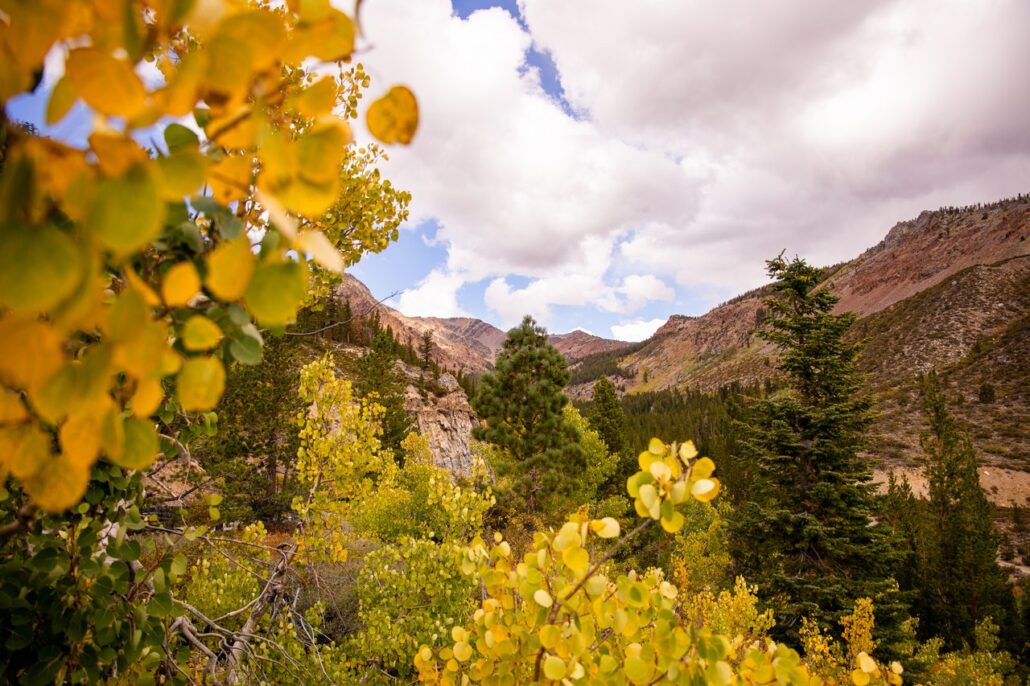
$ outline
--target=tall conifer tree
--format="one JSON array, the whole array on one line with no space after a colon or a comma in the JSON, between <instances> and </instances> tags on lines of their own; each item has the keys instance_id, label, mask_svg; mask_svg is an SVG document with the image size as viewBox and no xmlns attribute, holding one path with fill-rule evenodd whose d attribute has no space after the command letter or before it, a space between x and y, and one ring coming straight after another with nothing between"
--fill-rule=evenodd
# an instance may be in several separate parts
<instances>
[{"instance_id":1,"label":"tall conifer tree","mask_svg":"<svg viewBox=\"0 0 1030 686\"><path fill-rule=\"evenodd\" d=\"M398 462L402 462L404 453L401 443L407 434L414 429L414 423L405 408L404 385L396 366L395 342L387 330L376 333L369 348L357 362L357 377L354 387L356 393L361 398L376 402L385 409L381 419L383 431L381 438L382 445L394 451L394 455Z\"/></svg>"},{"instance_id":2,"label":"tall conifer tree","mask_svg":"<svg viewBox=\"0 0 1030 686\"><path fill-rule=\"evenodd\" d=\"M1011 638L1013 634L1021 634L1021 626L1006 577L997 562L999 539L993 525L993 509L980 483L975 450L967 434L962 430L949 410L937 375L931 371L924 381L924 409L930 429L921 437L929 497L929 525L926 529L926 540L917 543L926 566L922 579L918 603L922 629L927 636L940 635L950 647L956 648L973 641L976 623L990 615Z\"/></svg>"},{"instance_id":3,"label":"tall conifer tree","mask_svg":"<svg viewBox=\"0 0 1030 686\"><path fill-rule=\"evenodd\" d=\"M814 619L826 629L838 632L840 618L851 611L856 598L867 597L874 600L884 650L902 639L898 633L906 612L892 574L897 560L889 530L873 521L874 492L868 461L860 455L872 416L870 398L860 391L861 379L856 369L858 345L845 337L855 318L853 313L836 314L831 310L839 299L818 283L822 271L797 258L789 262L781 256L768 262L768 274L775 279L775 295L765 302L769 315L759 335L776 346L786 387L755 403L739 440L741 457L754 465L750 500L739 507L733 527L732 548L738 571L758 586L762 598L776 610L779 627L789 636L798 630L802 616Z\"/></svg>"},{"instance_id":4,"label":"tall conifer tree","mask_svg":"<svg viewBox=\"0 0 1030 686\"><path fill-rule=\"evenodd\" d=\"M564 418L563 409L568 401L563 391L570 377L565 359L547 340L546 331L527 315L520 326L510 330L496 361L495 372L482 376L472 405L485 424L475 429L474 436L505 449L512 458L511 470L516 486L532 511L541 511L551 496L564 492L586 465L577 430Z\"/></svg>"}]
</instances>

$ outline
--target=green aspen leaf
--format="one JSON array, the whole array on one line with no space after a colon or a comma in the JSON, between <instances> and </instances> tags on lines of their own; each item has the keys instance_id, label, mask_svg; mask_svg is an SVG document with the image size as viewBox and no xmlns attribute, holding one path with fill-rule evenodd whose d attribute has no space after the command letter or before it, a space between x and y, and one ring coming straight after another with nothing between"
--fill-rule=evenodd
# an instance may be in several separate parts
<instances>
[{"instance_id":1,"label":"green aspen leaf","mask_svg":"<svg viewBox=\"0 0 1030 686\"><path fill-rule=\"evenodd\" d=\"M51 309L72 294L78 283L81 270L79 255L71 238L66 234L50 225L35 227L8 224L0 228L0 307L8 308L14 312L43 312Z\"/></svg>"},{"instance_id":2,"label":"green aspen leaf","mask_svg":"<svg viewBox=\"0 0 1030 686\"><path fill-rule=\"evenodd\" d=\"M85 226L99 241L106 248L110 249L117 256L124 256L144 247L159 235L163 224L166 208L152 174L145 167L139 166L122 176L101 181L97 188L93 204L86 219Z\"/></svg>"},{"instance_id":3,"label":"green aspen leaf","mask_svg":"<svg viewBox=\"0 0 1030 686\"><path fill-rule=\"evenodd\" d=\"M164 129L164 138L169 151L173 152L181 148L190 148L199 146L199 140L197 135L192 129L177 123L171 123Z\"/></svg>"},{"instance_id":4,"label":"green aspen leaf","mask_svg":"<svg viewBox=\"0 0 1030 686\"><path fill-rule=\"evenodd\" d=\"M187 320L182 328L181 336L185 349L192 351L201 351L208 350L218 345L223 336L221 329L212 321L202 315L194 315Z\"/></svg>"},{"instance_id":5,"label":"green aspen leaf","mask_svg":"<svg viewBox=\"0 0 1030 686\"><path fill-rule=\"evenodd\" d=\"M207 165L207 159L195 150L187 149L174 152L167 156L157 158L155 164L157 173L156 178L162 197L169 201L175 201L191 195L201 187L205 181Z\"/></svg>"},{"instance_id":6,"label":"green aspen leaf","mask_svg":"<svg viewBox=\"0 0 1030 686\"><path fill-rule=\"evenodd\" d=\"M51 93L47 106L45 120L48 125L55 124L64 118L74 104L77 98L76 92L69 78L65 76L58 80Z\"/></svg>"},{"instance_id":7,"label":"green aspen leaf","mask_svg":"<svg viewBox=\"0 0 1030 686\"><path fill-rule=\"evenodd\" d=\"M177 377L176 387L178 399L184 410L189 411L206 411L214 408L221 397L225 384L225 371L220 361L210 357L195 357L185 360Z\"/></svg>"},{"instance_id":8,"label":"green aspen leaf","mask_svg":"<svg viewBox=\"0 0 1030 686\"><path fill-rule=\"evenodd\" d=\"M292 321L305 296L306 286L306 271L302 263L286 262L262 265L256 270L245 294L246 305L259 323L264 326L283 326Z\"/></svg>"},{"instance_id":9,"label":"green aspen leaf","mask_svg":"<svg viewBox=\"0 0 1030 686\"><path fill-rule=\"evenodd\" d=\"M245 365L255 365L260 364L263 358L263 348L260 341L249 336L242 336L231 341L229 350L235 360Z\"/></svg>"},{"instance_id":10,"label":"green aspen leaf","mask_svg":"<svg viewBox=\"0 0 1030 686\"><path fill-rule=\"evenodd\" d=\"M159 441L157 433L153 425L149 420L134 417L124 420L124 448L117 457L108 455L110 459L117 465L127 469L140 470L150 466L159 451Z\"/></svg>"},{"instance_id":11,"label":"green aspen leaf","mask_svg":"<svg viewBox=\"0 0 1030 686\"><path fill-rule=\"evenodd\" d=\"M556 681L562 679L566 673L566 665L562 659L554 655L549 655L544 661L543 669L545 676L549 679Z\"/></svg>"}]
</instances>

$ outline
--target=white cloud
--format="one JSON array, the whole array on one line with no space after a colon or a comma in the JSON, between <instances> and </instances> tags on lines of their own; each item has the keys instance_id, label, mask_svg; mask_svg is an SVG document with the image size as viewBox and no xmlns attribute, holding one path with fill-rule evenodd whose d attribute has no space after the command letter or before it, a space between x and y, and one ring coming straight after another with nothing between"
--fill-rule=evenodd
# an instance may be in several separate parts
<instances>
[{"instance_id":1,"label":"white cloud","mask_svg":"<svg viewBox=\"0 0 1030 686\"><path fill-rule=\"evenodd\" d=\"M400 296L397 307L400 311L410 316L458 317L468 315L457 302L457 290L466 282L462 276L445 272L439 269L434 269L412 289L405 290Z\"/></svg>"},{"instance_id":2,"label":"white cloud","mask_svg":"<svg viewBox=\"0 0 1030 686\"><path fill-rule=\"evenodd\" d=\"M611 331L613 336L616 340L629 341L640 341L649 337L660 327L666 322L666 319L660 318L648 320L636 319L622 322L611 326Z\"/></svg>"},{"instance_id":3,"label":"white cloud","mask_svg":"<svg viewBox=\"0 0 1030 686\"><path fill-rule=\"evenodd\" d=\"M1016 65L1030 64L1030 4L1022 0L870 0L842 3L802 0L704 2L649 0L519 0L529 34L507 12L494 8L459 19L446 0L378 0L363 7L363 27L374 49L365 58L377 92L400 80L410 85L420 98L421 126L412 147L393 149L387 175L414 195L412 219L436 218L448 261L401 302L404 311L458 311L455 293L461 284L490 278L484 301L507 326L528 312L557 329L558 306L583 307L629 315L651 302L676 300L671 284L697 292L738 292L765 281L763 261L784 249L824 264L851 257L882 238L891 225L926 208L991 199L1025 191L1030 172L1030 89L1021 87ZM525 67L526 50L534 43L554 57L567 98L580 118L569 117L542 89L537 71ZM518 288L512 274L530 279Z\"/></svg>"}]
</instances>

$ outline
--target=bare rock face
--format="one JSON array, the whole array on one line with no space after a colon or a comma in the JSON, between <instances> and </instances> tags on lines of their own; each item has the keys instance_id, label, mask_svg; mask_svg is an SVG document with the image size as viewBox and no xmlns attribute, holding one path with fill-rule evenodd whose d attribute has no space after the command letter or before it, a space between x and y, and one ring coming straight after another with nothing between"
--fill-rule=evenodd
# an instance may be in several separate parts
<instances>
[{"instance_id":1,"label":"bare rock face","mask_svg":"<svg viewBox=\"0 0 1030 686\"><path fill-rule=\"evenodd\" d=\"M441 374L428 391L424 400L418 389L418 370L399 363L409 383L405 392L405 408L415 418L419 433L428 440L435 464L456 475L463 476L470 474L472 467L472 455L470 444L472 431L479 421L472 409L465 392L450 373Z\"/></svg>"}]
</instances>

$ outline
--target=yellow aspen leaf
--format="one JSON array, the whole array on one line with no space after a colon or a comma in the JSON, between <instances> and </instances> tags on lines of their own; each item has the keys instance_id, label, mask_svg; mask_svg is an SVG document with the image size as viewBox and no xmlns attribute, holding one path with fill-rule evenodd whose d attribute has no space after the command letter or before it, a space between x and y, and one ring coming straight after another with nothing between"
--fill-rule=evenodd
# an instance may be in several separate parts
<instances>
[{"instance_id":1,"label":"yellow aspen leaf","mask_svg":"<svg viewBox=\"0 0 1030 686\"><path fill-rule=\"evenodd\" d=\"M542 607L549 608L553 605L553 599L549 593L544 589L538 589L533 596L535 602Z\"/></svg>"},{"instance_id":2,"label":"yellow aspen leaf","mask_svg":"<svg viewBox=\"0 0 1030 686\"><path fill-rule=\"evenodd\" d=\"M174 76L168 81L168 85L156 92L154 96L156 107L169 116L180 117L190 114L197 104L198 94L207 70L207 54L203 51L194 51L185 57L179 64Z\"/></svg>"},{"instance_id":3,"label":"yellow aspen leaf","mask_svg":"<svg viewBox=\"0 0 1030 686\"><path fill-rule=\"evenodd\" d=\"M102 426L106 413L96 411L98 408L83 408L83 410L70 415L60 428L58 433L62 454L73 464L87 468L91 467L97 460L101 447L101 434Z\"/></svg>"},{"instance_id":4,"label":"yellow aspen leaf","mask_svg":"<svg viewBox=\"0 0 1030 686\"><path fill-rule=\"evenodd\" d=\"M111 402L109 408L102 416L100 435L101 450L110 460L118 459L122 454L125 448L125 438L124 425L120 409Z\"/></svg>"},{"instance_id":5,"label":"yellow aspen leaf","mask_svg":"<svg viewBox=\"0 0 1030 686\"><path fill-rule=\"evenodd\" d=\"M200 280L196 268L192 262L181 262L171 267L165 275L162 284L162 296L166 305L170 307L178 307L187 305L197 294L200 290Z\"/></svg>"},{"instance_id":6,"label":"yellow aspen leaf","mask_svg":"<svg viewBox=\"0 0 1030 686\"><path fill-rule=\"evenodd\" d=\"M110 309L107 330L110 340L122 343L131 341L141 334L149 321L149 311L143 295L136 288L127 288L118 295Z\"/></svg>"},{"instance_id":7,"label":"yellow aspen leaf","mask_svg":"<svg viewBox=\"0 0 1030 686\"><path fill-rule=\"evenodd\" d=\"M143 326L136 336L128 343L117 347L115 361L121 369L139 379L159 375L163 370L163 362L168 346L168 329L165 322L145 321Z\"/></svg>"},{"instance_id":8,"label":"yellow aspen leaf","mask_svg":"<svg viewBox=\"0 0 1030 686\"><path fill-rule=\"evenodd\" d=\"M33 501L44 510L51 512L61 512L77 504L84 495L89 482L89 468L73 462L59 455L45 460L39 471L23 483L25 490Z\"/></svg>"},{"instance_id":9,"label":"yellow aspen leaf","mask_svg":"<svg viewBox=\"0 0 1030 686\"><path fill-rule=\"evenodd\" d=\"M255 193L255 198L265 209L268 213L270 222L285 236L292 242L296 241L298 233L297 221L291 216L283 205L276 197L265 192L259 188Z\"/></svg>"},{"instance_id":10,"label":"yellow aspen leaf","mask_svg":"<svg viewBox=\"0 0 1030 686\"><path fill-rule=\"evenodd\" d=\"M65 117L77 99L75 90L70 80L67 76L62 76L55 85L48 101L45 117L45 121L49 126L57 123Z\"/></svg>"},{"instance_id":11,"label":"yellow aspen leaf","mask_svg":"<svg viewBox=\"0 0 1030 686\"><path fill-rule=\"evenodd\" d=\"M645 662L642 658L637 655L630 655L625 658L623 666L624 673L629 681L633 684L644 684L650 681L652 673L652 665Z\"/></svg>"},{"instance_id":12,"label":"yellow aspen leaf","mask_svg":"<svg viewBox=\"0 0 1030 686\"><path fill-rule=\"evenodd\" d=\"M147 167L138 166L121 177L103 180L98 184L93 204L85 223L86 227L103 245L118 256L123 256L142 248L159 235L163 224L166 209L152 174Z\"/></svg>"},{"instance_id":13,"label":"yellow aspen leaf","mask_svg":"<svg viewBox=\"0 0 1030 686\"><path fill-rule=\"evenodd\" d=\"M131 267L125 267L124 274L127 285L132 289L137 291L142 297L145 304L149 307L157 307L161 304L161 300L149 285L136 274L135 270Z\"/></svg>"},{"instance_id":14,"label":"yellow aspen leaf","mask_svg":"<svg viewBox=\"0 0 1030 686\"><path fill-rule=\"evenodd\" d=\"M873 673L877 671L878 667L874 659L869 656L866 652L860 652L856 657L856 661L858 668L864 672Z\"/></svg>"},{"instance_id":15,"label":"yellow aspen leaf","mask_svg":"<svg viewBox=\"0 0 1030 686\"><path fill-rule=\"evenodd\" d=\"M223 335L219 326L205 316L197 314L192 316L184 323L181 334L181 338L186 349L192 351L199 351L208 350L214 347L221 341Z\"/></svg>"},{"instance_id":16,"label":"yellow aspen leaf","mask_svg":"<svg viewBox=\"0 0 1030 686\"><path fill-rule=\"evenodd\" d=\"M549 655L544 661L543 667L544 675L549 679L555 681L561 680L566 675L566 665L562 659L554 655Z\"/></svg>"},{"instance_id":17,"label":"yellow aspen leaf","mask_svg":"<svg viewBox=\"0 0 1030 686\"><path fill-rule=\"evenodd\" d=\"M274 66L279 60L285 50L287 38L282 20L270 11L255 9L236 14L222 21L217 30L215 41L228 39L245 46L249 54L247 65L251 71L262 72Z\"/></svg>"},{"instance_id":18,"label":"yellow aspen leaf","mask_svg":"<svg viewBox=\"0 0 1030 686\"><path fill-rule=\"evenodd\" d=\"M225 383L225 371L220 361L210 357L193 357L185 361L177 377L177 395L182 408L187 411L207 411L213 409L217 404L223 392Z\"/></svg>"},{"instance_id":19,"label":"yellow aspen leaf","mask_svg":"<svg viewBox=\"0 0 1030 686\"><path fill-rule=\"evenodd\" d=\"M299 64L305 57L312 56L324 61L337 61L350 55L354 51L355 28L351 18L336 8L323 9L318 14L307 14L301 24L294 30L283 59L290 64Z\"/></svg>"},{"instance_id":20,"label":"yellow aspen leaf","mask_svg":"<svg viewBox=\"0 0 1030 686\"><path fill-rule=\"evenodd\" d=\"M91 347L81 360L67 362L49 379L39 387L29 389L29 397L38 415L51 424L57 425L79 405L101 402L110 385L114 349L112 345L103 343Z\"/></svg>"},{"instance_id":21,"label":"yellow aspen leaf","mask_svg":"<svg viewBox=\"0 0 1030 686\"><path fill-rule=\"evenodd\" d=\"M667 447L660 439L652 438L649 443L648 450L653 456L662 457L667 453Z\"/></svg>"},{"instance_id":22,"label":"yellow aspen leaf","mask_svg":"<svg viewBox=\"0 0 1030 686\"><path fill-rule=\"evenodd\" d=\"M715 469L715 464L709 457L703 457L695 463L691 472L691 480L706 479L711 476Z\"/></svg>"},{"instance_id":23,"label":"yellow aspen leaf","mask_svg":"<svg viewBox=\"0 0 1030 686\"><path fill-rule=\"evenodd\" d=\"M133 139L120 133L109 131L96 131L90 135L88 140L91 148L97 157L98 165L103 173L109 177L115 177L123 175L130 169L145 162L150 158L144 149Z\"/></svg>"},{"instance_id":24,"label":"yellow aspen leaf","mask_svg":"<svg viewBox=\"0 0 1030 686\"><path fill-rule=\"evenodd\" d=\"M471 646L466 642L462 641L455 644L453 650L454 657L460 662L467 662L471 657L473 652Z\"/></svg>"},{"instance_id":25,"label":"yellow aspen leaf","mask_svg":"<svg viewBox=\"0 0 1030 686\"><path fill-rule=\"evenodd\" d=\"M207 171L207 180L211 187L213 197L221 204L226 205L230 203L247 197L253 177L252 159L249 155L241 156L226 157L208 166Z\"/></svg>"},{"instance_id":26,"label":"yellow aspen leaf","mask_svg":"<svg viewBox=\"0 0 1030 686\"><path fill-rule=\"evenodd\" d=\"M38 387L54 375L63 364L63 356L60 337L50 324L33 319L18 318L9 315L0 321L0 381L9 386L22 389Z\"/></svg>"},{"instance_id":27,"label":"yellow aspen leaf","mask_svg":"<svg viewBox=\"0 0 1030 686\"><path fill-rule=\"evenodd\" d=\"M28 418L28 413L23 403L19 394L7 389L0 389L0 425L4 425L19 422Z\"/></svg>"},{"instance_id":28,"label":"yellow aspen leaf","mask_svg":"<svg viewBox=\"0 0 1030 686\"><path fill-rule=\"evenodd\" d=\"M211 141L226 148L242 149L254 146L256 138L256 128L255 119L251 105L245 105L234 111L218 117L212 117L205 127L205 132Z\"/></svg>"},{"instance_id":29,"label":"yellow aspen leaf","mask_svg":"<svg viewBox=\"0 0 1030 686\"><path fill-rule=\"evenodd\" d=\"M561 628L552 624L547 624L542 627L538 633L541 645L548 650L554 649L561 637Z\"/></svg>"},{"instance_id":30,"label":"yellow aspen leaf","mask_svg":"<svg viewBox=\"0 0 1030 686\"><path fill-rule=\"evenodd\" d=\"M163 389L160 380L153 378L144 378L138 382L136 391L132 398L132 409L134 416L142 418L148 417L154 414L159 408L164 397Z\"/></svg>"},{"instance_id":31,"label":"yellow aspen leaf","mask_svg":"<svg viewBox=\"0 0 1030 686\"><path fill-rule=\"evenodd\" d=\"M394 143L409 144L417 129L419 116L417 101L411 90L404 86L397 85L393 87L382 97L372 103L366 113L366 123L371 134L384 143L390 144Z\"/></svg>"},{"instance_id":32,"label":"yellow aspen leaf","mask_svg":"<svg viewBox=\"0 0 1030 686\"><path fill-rule=\"evenodd\" d=\"M38 182L42 190L64 202L64 195L75 181L84 176L94 175L94 169L88 164L85 151L76 149L51 140L29 139L22 148L26 153L33 158Z\"/></svg>"},{"instance_id":33,"label":"yellow aspen leaf","mask_svg":"<svg viewBox=\"0 0 1030 686\"><path fill-rule=\"evenodd\" d=\"M667 516L662 516L660 520L661 525L666 532L675 533L681 530L685 522L685 517L679 512L674 510Z\"/></svg>"},{"instance_id":34,"label":"yellow aspen leaf","mask_svg":"<svg viewBox=\"0 0 1030 686\"><path fill-rule=\"evenodd\" d=\"M172 350L164 349L162 353L160 361L159 372L161 376L167 376L175 374L181 369L182 363L182 358L178 353Z\"/></svg>"},{"instance_id":35,"label":"yellow aspen leaf","mask_svg":"<svg viewBox=\"0 0 1030 686\"><path fill-rule=\"evenodd\" d=\"M353 138L349 124L339 119L330 117L322 120L300 137L297 143L297 150L300 176L313 184L323 184L331 182L340 175L339 167L345 153L345 148Z\"/></svg>"},{"instance_id":36,"label":"yellow aspen leaf","mask_svg":"<svg viewBox=\"0 0 1030 686\"><path fill-rule=\"evenodd\" d=\"M575 573L578 578L582 576L588 571L590 558L588 553L584 548L576 546L565 549L562 553L562 559L565 565Z\"/></svg>"},{"instance_id":37,"label":"yellow aspen leaf","mask_svg":"<svg viewBox=\"0 0 1030 686\"><path fill-rule=\"evenodd\" d=\"M694 482L691 487L691 493L695 499L701 502L708 502L716 497L720 489L720 482L716 479L701 479Z\"/></svg>"},{"instance_id":38,"label":"yellow aspen leaf","mask_svg":"<svg viewBox=\"0 0 1030 686\"><path fill-rule=\"evenodd\" d=\"M340 274L344 268L344 262L340 253L321 231L308 231L297 236L295 246L299 251L310 255L313 260L324 268Z\"/></svg>"},{"instance_id":39,"label":"yellow aspen leaf","mask_svg":"<svg viewBox=\"0 0 1030 686\"><path fill-rule=\"evenodd\" d=\"M287 105L301 116L307 118L318 118L331 114L339 94L337 82L331 77L325 77L304 88L301 92L290 97Z\"/></svg>"},{"instance_id":40,"label":"yellow aspen leaf","mask_svg":"<svg viewBox=\"0 0 1030 686\"><path fill-rule=\"evenodd\" d=\"M27 90L32 85L32 74L20 67L10 55L8 51L0 51L0 100L5 101Z\"/></svg>"},{"instance_id":41,"label":"yellow aspen leaf","mask_svg":"<svg viewBox=\"0 0 1030 686\"><path fill-rule=\"evenodd\" d=\"M693 441L688 440L680 445L679 452L679 456L684 463L689 465L689 461L695 458L698 454L698 452Z\"/></svg>"},{"instance_id":42,"label":"yellow aspen leaf","mask_svg":"<svg viewBox=\"0 0 1030 686\"><path fill-rule=\"evenodd\" d=\"M146 92L142 82L127 60L119 59L95 46L73 49L67 57L66 72L79 97L98 112L106 115L132 119L143 113L146 107Z\"/></svg>"},{"instance_id":43,"label":"yellow aspen leaf","mask_svg":"<svg viewBox=\"0 0 1030 686\"><path fill-rule=\"evenodd\" d=\"M208 158L202 155L195 149L182 149L165 156L157 158L155 162L156 177L162 198L168 201L181 201L183 197L192 196L204 183L206 178Z\"/></svg>"},{"instance_id":44,"label":"yellow aspen leaf","mask_svg":"<svg viewBox=\"0 0 1030 686\"><path fill-rule=\"evenodd\" d=\"M24 480L37 472L44 461L50 458L50 438L37 424L22 424L0 429L0 445L4 450L6 462L12 475L20 480Z\"/></svg>"},{"instance_id":45,"label":"yellow aspen leaf","mask_svg":"<svg viewBox=\"0 0 1030 686\"><path fill-rule=\"evenodd\" d=\"M591 521L591 528L598 537L607 539L617 537L620 533L620 525L618 521L611 517L604 517L603 519Z\"/></svg>"},{"instance_id":46,"label":"yellow aspen leaf","mask_svg":"<svg viewBox=\"0 0 1030 686\"><path fill-rule=\"evenodd\" d=\"M313 219L322 215L331 208L339 193L341 185L337 176L324 183L314 183L303 177L297 177L279 191L276 195L286 207L297 213Z\"/></svg>"},{"instance_id":47,"label":"yellow aspen leaf","mask_svg":"<svg viewBox=\"0 0 1030 686\"><path fill-rule=\"evenodd\" d=\"M247 290L255 267L255 259L248 239L244 234L217 247L207 258L208 271L205 282L206 288L218 299L227 302L235 301L241 298Z\"/></svg>"},{"instance_id":48,"label":"yellow aspen leaf","mask_svg":"<svg viewBox=\"0 0 1030 686\"><path fill-rule=\"evenodd\" d=\"M45 56L54 42L60 37L63 20L61 3L50 0L38 0L34 2L4 2L4 12L8 15L9 29L4 37L13 57L12 61L30 73L41 67Z\"/></svg>"},{"instance_id":49,"label":"yellow aspen leaf","mask_svg":"<svg viewBox=\"0 0 1030 686\"><path fill-rule=\"evenodd\" d=\"M252 77L251 64L251 50L247 44L231 36L225 35L218 35L205 46L207 57L205 84L210 95L214 96L224 107L229 108L242 105Z\"/></svg>"},{"instance_id":50,"label":"yellow aspen leaf","mask_svg":"<svg viewBox=\"0 0 1030 686\"><path fill-rule=\"evenodd\" d=\"M859 669L855 669L852 673L852 682L857 686L866 686L870 683L871 679L869 674Z\"/></svg>"},{"instance_id":51,"label":"yellow aspen leaf","mask_svg":"<svg viewBox=\"0 0 1030 686\"><path fill-rule=\"evenodd\" d=\"M119 456L109 456L115 464L127 469L141 470L151 465L159 450L159 442L157 433L151 421L137 417L125 419L123 426L124 432L124 448Z\"/></svg>"},{"instance_id":52,"label":"yellow aspen leaf","mask_svg":"<svg viewBox=\"0 0 1030 686\"><path fill-rule=\"evenodd\" d=\"M71 238L65 233L50 225L30 227L19 224L0 225L0 307L5 307L16 313L25 312L42 312L50 310L71 294L79 279L82 267L77 249Z\"/></svg>"},{"instance_id":53,"label":"yellow aspen leaf","mask_svg":"<svg viewBox=\"0 0 1030 686\"><path fill-rule=\"evenodd\" d=\"M247 307L259 323L264 326L282 326L292 321L305 296L307 277L303 263L289 261L262 265L255 272L245 293L245 300Z\"/></svg>"}]
</instances>

